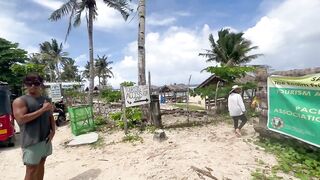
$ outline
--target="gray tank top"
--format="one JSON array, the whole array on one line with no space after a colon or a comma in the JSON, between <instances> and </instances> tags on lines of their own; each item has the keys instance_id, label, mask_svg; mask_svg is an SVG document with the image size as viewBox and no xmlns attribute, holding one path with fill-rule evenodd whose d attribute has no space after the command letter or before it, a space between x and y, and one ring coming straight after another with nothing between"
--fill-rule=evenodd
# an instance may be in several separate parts
<instances>
[{"instance_id":1,"label":"gray tank top","mask_svg":"<svg viewBox=\"0 0 320 180\"><path fill-rule=\"evenodd\" d=\"M35 119L27 123L22 124L20 125L19 123L20 128L21 140L21 147L24 148L30 145L32 145L45 140L48 136L50 132L51 126L49 116L50 118L51 113L47 111ZM41 108L46 99L49 103L49 99L45 97L41 96L36 98L33 97L28 95L25 95L20 97L26 104L28 109L27 113L31 113Z\"/></svg>"}]
</instances>

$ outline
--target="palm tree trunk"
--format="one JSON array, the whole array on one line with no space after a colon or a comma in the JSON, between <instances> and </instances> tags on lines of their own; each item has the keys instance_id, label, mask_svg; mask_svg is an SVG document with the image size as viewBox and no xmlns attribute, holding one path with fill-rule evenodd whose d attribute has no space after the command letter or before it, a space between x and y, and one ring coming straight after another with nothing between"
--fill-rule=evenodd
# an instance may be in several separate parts
<instances>
[{"instance_id":1,"label":"palm tree trunk","mask_svg":"<svg viewBox=\"0 0 320 180\"><path fill-rule=\"evenodd\" d=\"M104 74L103 78L102 82L103 80L103 85L106 86L107 85L106 81L107 83L106 76Z\"/></svg>"},{"instance_id":2,"label":"palm tree trunk","mask_svg":"<svg viewBox=\"0 0 320 180\"><path fill-rule=\"evenodd\" d=\"M139 0L138 12L139 16L138 43L138 85L146 85L145 65L145 11L145 0ZM146 120L150 119L148 117L149 114L148 111L148 107L147 105L143 105L141 108L142 112L142 120ZM141 125L144 126L144 124Z\"/></svg>"},{"instance_id":3,"label":"palm tree trunk","mask_svg":"<svg viewBox=\"0 0 320 180\"><path fill-rule=\"evenodd\" d=\"M139 0L138 12L139 14L139 21L138 40L138 84L141 85L146 85L145 68L145 0Z\"/></svg>"},{"instance_id":4,"label":"palm tree trunk","mask_svg":"<svg viewBox=\"0 0 320 180\"><path fill-rule=\"evenodd\" d=\"M225 66L230 67L232 67L234 63L232 58L231 60L230 58L230 61L229 59Z\"/></svg>"},{"instance_id":5,"label":"palm tree trunk","mask_svg":"<svg viewBox=\"0 0 320 180\"><path fill-rule=\"evenodd\" d=\"M58 62L56 62L55 67L56 65L57 78L58 82L61 82L61 78L59 68Z\"/></svg>"},{"instance_id":6,"label":"palm tree trunk","mask_svg":"<svg viewBox=\"0 0 320 180\"><path fill-rule=\"evenodd\" d=\"M88 29L89 45L89 49L90 67L90 74L89 91L89 105L92 106L93 104L93 98L94 80L94 65L93 48L93 9L89 9L89 18L87 24L88 22Z\"/></svg>"}]
</instances>

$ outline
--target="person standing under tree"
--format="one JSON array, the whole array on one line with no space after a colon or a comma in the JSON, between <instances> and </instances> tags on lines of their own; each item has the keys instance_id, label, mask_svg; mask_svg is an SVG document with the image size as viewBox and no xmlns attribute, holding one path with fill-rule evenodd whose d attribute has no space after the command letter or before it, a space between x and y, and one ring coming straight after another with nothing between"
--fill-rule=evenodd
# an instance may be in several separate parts
<instances>
[{"instance_id":1,"label":"person standing under tree","mask_svg":"<svg viewBox=\"0 0 320 180\"><path fill-rule=\"evenodd\" d=\"M245 124L247 121L247 119L245 115L246 110L245 107L243 100L240 94L241 92L241 87L237 85L233 85L235 86L232 86L232 89L229 94L228 101L228 107L229 113L232 118L234 122L234 126L235 132L237 136L241 136L241 129ZM241 120L241 123L239 127L238 125L238 121Z\"/></svg>"},{"instance_id":2,"label":"person standing under tree","mask_svg":"<svg viewBox=\"0 0 320 180\"><path fill-rule=\"evenodd\" d=\"M16 120L20 127L21 141L21 145L23 157L22 156L23 162L26 167L25 180L42 180L44 176L44 166L46 159L46 157L52 154L52 146L51 141L54 136L55 132L55 126L54 119L52 113L53 107L48 98L42 96L43 78L36 74L29 74L23 79L23 83L26 89L26 94L14 100L13 105L13 110L14 116Z\"/></svg>"}]
</instances>

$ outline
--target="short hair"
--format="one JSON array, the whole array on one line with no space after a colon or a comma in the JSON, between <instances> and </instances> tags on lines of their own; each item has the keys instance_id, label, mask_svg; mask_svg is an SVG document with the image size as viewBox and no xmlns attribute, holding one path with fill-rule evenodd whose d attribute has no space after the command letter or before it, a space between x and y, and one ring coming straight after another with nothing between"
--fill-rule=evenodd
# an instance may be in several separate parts
<instances>
[{"instance_id":1,"label":"short hair","mask_svg":"<svg viewBox=\"0 0 320 180\"><path fill-rule=\"evenodd\" d=\"M25 84L28 82L33 82L37 81L41 83L42 85L44 80L43 79L39 74L35 73L30 73L28 74L24 77L23 82Z\"/></svg>"}]
</instances>

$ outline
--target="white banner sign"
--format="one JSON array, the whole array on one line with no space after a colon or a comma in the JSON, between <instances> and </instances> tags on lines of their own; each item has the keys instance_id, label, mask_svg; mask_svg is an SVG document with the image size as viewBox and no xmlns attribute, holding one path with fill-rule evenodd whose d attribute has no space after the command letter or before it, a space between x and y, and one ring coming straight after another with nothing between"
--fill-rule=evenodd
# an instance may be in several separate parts
<instances>
[{"instance_id":1,"label":"white banner sign","mask_svg":"<svg viewBox=\"0 0 320 180\"><path fill-rule=\"evenodd\" d=\"M125 102L125 106L128 107L136 106L150 103L150 96L149 89L148 85L144 85L140 86L137 86L123 87L124 91Z\"/></svg>"},{"instance_id":2,"label":"white banner sign","mask_svg":"<svg viewBox=\"0 0 320 180\"><path fill-rule=\"evenodd\" d=\"M61 92L60 85L58 84L51 84L50 87L50 97L52 98L52 102L57 102L61 100Z\"/></svg>"}]
</instances>

